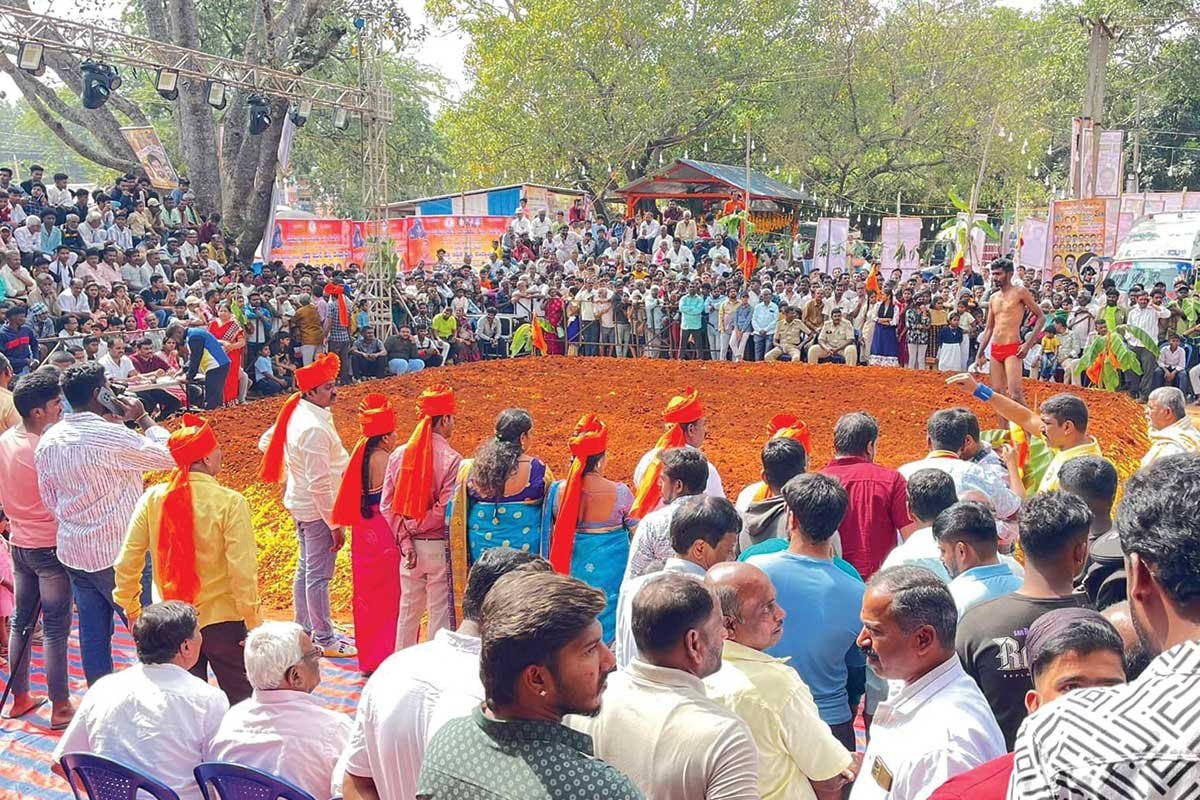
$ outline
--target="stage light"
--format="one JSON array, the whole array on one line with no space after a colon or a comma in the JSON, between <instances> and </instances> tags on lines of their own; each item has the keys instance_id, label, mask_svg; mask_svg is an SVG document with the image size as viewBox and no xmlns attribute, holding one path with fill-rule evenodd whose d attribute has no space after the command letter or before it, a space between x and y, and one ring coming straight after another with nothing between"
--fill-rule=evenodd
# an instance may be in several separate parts
<instances>
[{"instance_id":1,"label":"stage light","mask_svg":"<svg viewBox=\"0 0 1200 800\"><path fill-rule=\"evenodd\" d=\"M112 92L119 88L121 84L121 79L115 68L106 64L86 60L81 66L82 85L81 100L84 107L90 109L96 109L102 107L107 101Z\"/></svg>"},{"instance_id":2,"label":"stage light","mask_svg":"<svg viewBox=\"0 0 1200 800\"><path fill-rule=\"evenodd\" d=\"M253 135L258 135L263 133L271 126L272 122L269 103L265 98L259 95L251 95L247 101L249 108L249 132Z\"/></svg>"},{"instance_id":3,"label":"stage light","mask_svg":"<svg viewBox=\"0 0 1200 800\"><path fill-rule=\"evenodd\" d=\"M17 64L19 68L36 76L44 75L44 47L41 43L24 42L19 45Z\"/></svg>"},{"instance_id":4,"label":"stage light","mask_svg":"<svg viewBox=\"0 0 1200 800\"><path fill-rule=\"evenodd\" d=\"M226 88L224 84L214 81L208 81L206 85L206 99L209 105L216 110L223 110L227 104Z\"/></svg>"},{"instance_id":5,"label":"stage light","mask_svg":"<svg viewBox=\"0 0 1200 800\"><path fill-rule=\"evenodd\" d=\"M344 131L349 127L349 115L347 109L340 107L334 109L333 116L333 124L335 128Z\"/></svg>"},{"instance_id":6,"label":"stage light","mask_svg":"<svg viewBox=\"0 0 1200 800\"><path fill-rule=\"evenodd\" d=\"M161 68L157 70L155 84L156 92L165 99L171 101L177 100L179 95L178 85L179 79L179 72Z\"/></svg>"},{"instance_id":7,"label":"stage light","mask_svg":"<svg viewBox=\"0 0 1200 800\"><path fill-rule=\"evenodd\" d=\"M290 119L297 128L302 127L307 121L312 111L312 101L309 99L305 99L293 106L289 113Z\"/></svg>"}]
</instances>

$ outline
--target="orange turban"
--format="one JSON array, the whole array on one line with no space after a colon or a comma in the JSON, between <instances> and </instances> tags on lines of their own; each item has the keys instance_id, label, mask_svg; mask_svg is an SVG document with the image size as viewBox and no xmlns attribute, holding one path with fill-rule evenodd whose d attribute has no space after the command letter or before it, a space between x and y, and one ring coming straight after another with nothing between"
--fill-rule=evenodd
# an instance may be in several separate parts
<instances>
[{"instance_id":1,"label":"orange turban","mask_svg":"<svg viewBox=\"0 0 1200 800\"><path fill-rule=\"evenodd\" d=\"M281 407L278 413L272 437L260 465L259 479L268 483L276 483L281 479L282 475L287 426L301 398L303 392L310 391L332 380L336 379L340 371L340 362L337 355L328 353L317 356L311 364L296 369L294 373L299 391L290 396Z\"/></svg>"},{"instance_id":2,"label":"orange turban","mask_svg":"<svg viewBox=\"0 0 1200 800\"><path fill-rule=\"evenodd\" d=\"M810 435L806 425L795 415L787 414L777 414L768 423L768 431L771 437L787 437L799 442L804 448L806 455L811 455L811 446Z\"/></svg>"},{"instance_id":3,"label":"orange turban","mask_svg":"<svg viewBox=\"0 0 1200 800\"><path fill-rule=\"evenodd\" d=\"M550 549L550 562L554 570L562 574L569 574L573 551L573 545L581 506L583 471L588 458L605 452L607 445L607 429L604 423L591 413L580 418L569 443L572 460L568 474L563 486L560 506L553 528Z\"/></svg>"},{"instance_id":4,"label":"orange turban","mask_svg":"<svg viewBox=\"0 0 1200 800\"><path fill-rule=\"evenodd\" d=\"M325 287L325 295L336 299L339 323L344 327L349 328L350 324L349 312L344 294L344 287L340 285L330 284Z\"/></svg>"},{"instance_id":5,"label":"orange turban","mask_svg":"<svg viewBox=\"0 0 1200 800\"><path fill-rule=\"evenodd\" d=\"M359 406L359 419L361 435L353 449L336 497L332 515L333 523L340 526L356 524L360 520L363 489L363 463L366 453L366 445L370 438L391 433L395 430L395 414L386 396L376 393L365 395Z\"/></svg>"},{"instance_id":6,"label":"orange turban","mask_svg":"<svg viewBox=\"0 0 1200 800\"><path fill-rule=\"evenodd\" d=\"M457 409L452 387L442 384L427 387L418 398L418 410L422 416L409 438L402 456L401 466L392 506L394 513L405 519L421 520L433 505L433 444L432 417L453 415Z\"/></svg>"},{"instance_id":7,"label":"orange turban","mask_svg":"<svg viewBox=\"0 0 1200 800\"><path fill-rule=\"evenodd\" d=\"M657 451L685 446L687 442L681 426L698 420L704 416L704 409L698 398L698 392L692 387L688 387L683 395L674 396L668 403L662 418L668 425L656 444ZM633 507L630 513L633 518L641 519L658 505L661 495L659 484L661 473L661 463L657 453L639 483Z\"/></svg>"},{"instance_id":8,"label":"orange turban","mask_svg":"<svg viewBox=\"0 0 1200 800\"><path fill-rule=\"evenodd\" d=\"M191 465L217 450L218 442L208 422L197 415L185 413L182 419L182 426L170 435L167 446L177 465L170 474L166 491L163 496L156 553L160 583L163 599L193 603L200 586L195 566L194 515L189 475Z\"/></svg>"}]
</instances>

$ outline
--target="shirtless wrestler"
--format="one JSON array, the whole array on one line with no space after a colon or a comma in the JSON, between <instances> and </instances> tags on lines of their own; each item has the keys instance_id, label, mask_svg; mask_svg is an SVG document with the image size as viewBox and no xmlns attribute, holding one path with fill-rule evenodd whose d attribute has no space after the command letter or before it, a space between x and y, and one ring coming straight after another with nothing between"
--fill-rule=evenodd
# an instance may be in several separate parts
<instances>
[{"instance_id":1,"label":"shirtless wrestler","mask_svg":"<svg viewBox=\"0 0 1200 800\"><path fill-rule=\"evenodd\" d=\"M991 385L994 390L1002 393L1019 403L1024 404L1022 385L1022 370L1024 358L1041 333L1044 325L1044 312L1027 289L1013 285L1014 265L1008 258L998 258L991 262L990 271L995 290L990 298L986 327L980 339L977 363L981 368L987 356L987 346L991 343ZM1021 324L1028 310L1035 318L1031 331L1022 342L1020 334Z\"/></svg>"}]
</instances>

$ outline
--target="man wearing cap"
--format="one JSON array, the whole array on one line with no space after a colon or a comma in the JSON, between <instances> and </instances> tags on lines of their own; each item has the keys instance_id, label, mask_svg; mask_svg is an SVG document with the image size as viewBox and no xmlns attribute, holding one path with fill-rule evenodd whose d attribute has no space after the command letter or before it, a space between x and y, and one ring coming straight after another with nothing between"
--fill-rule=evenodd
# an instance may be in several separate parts
<instances>
[{"instance_id":1,"label":"man wearing cap","mask_svg":"<svg viewBox=\"0 0 1200 800\"><path fill-rule=\"evenodd\" d=\"M815 364L822 358L841 356L847 365L853 366L857 364L858 352L855 342L853 324L845 318L840 307L833 307L830 319L822 325L817 333L817 341L808 351L808 363Z\"/></svg>"},{"instance_id":2,"label":"man wearing cap","mask_svg":"<svg viewBox=\"0 0 1200 800\"><path fill-rule=\"evenodd\" d=\"M696 390L689 386L683 395L676 395L669 401L663 415L666 428L654 447L639 460L634 472L634 482L637 488L634 505L630 513L631 517L639 519L662 505L659 482L662 469L657 456L662 450L687 446L700 449L707 435L707 421ZM716 497L725 497L722 481L714 465L710 461L708 465L709 475L705 494Z\"/></svg>"},{"instance_id":3,"label":"man wearing cap","mask_svg":"<svg viewBox=\"0 0 1200 800\"><path fill-rule=\"evenodd\" d=\"M453 595L454 569L461 570L457 585L466 588L466 562L450 564L447 549L448 534L446 510L453 492L462 457L448 442L454 431L455 397L452 388L438 383L424 390L416 403L421 417L405 445L395 449L389 457L380 498L380 512L390 525L397 539L401 554L400 574L401 596L396 642L398 650L417 643L421 618L428 609L427 638L442 628L453 628L457 618Z\"/></svg>"},{"instance_id":4,"label":"man wearing cap","mask_svg":"<svg viewBox=\"0 0 1200 800\"><path fill-rule=\"evenodd\" d=\"M264 455L259 472L260 479L268 483L278 482L287 472L283 503L295 521L300 546L294 585L295 621L311 633L314 643L322 647L327 657L352 657L358 654L352 643L337 634L331 620L328 586L333 574L336 554L344 543L344 530L332 522L336 494L349 459L334 426L331 408L337 397L336 381L340 370L339 358L331 354L323 354L307 366L296 369L295 374L298 390L281 407L275 424L262 435L258 444Z\"/></svg>"},{"instance_id":5,"label":"man wearing cap","mask_svg":"<svg viewBox=\"0 0 1200 800\"><path fill-rule=\"evenodd\" d=\"M150 556L155 584L164 600L181 600L197 607L202 638L199 660L189 671L207 682L209 664L231 705L249 697L252 691L245 672L242 647L248 631L261 622L256 573L257 552L248 502L241 493L220 485L217 479L222 463L222 450L209 423L198 415L184 414L182 426L171 434L166 444L176 464L167 481L148 487L135 506L124 543L116 560L114 601L124 608L132 624L141 613L140 580L147 552Z\"/></svg>"}]
</instances>

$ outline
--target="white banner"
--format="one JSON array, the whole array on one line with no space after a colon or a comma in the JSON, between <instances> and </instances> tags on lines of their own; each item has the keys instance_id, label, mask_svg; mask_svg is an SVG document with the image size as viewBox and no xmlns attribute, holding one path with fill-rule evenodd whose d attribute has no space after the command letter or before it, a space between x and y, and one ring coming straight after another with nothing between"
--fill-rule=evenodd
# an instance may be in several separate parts
<instances>
[{"instance_id":1,"label":"white banner","mask_svg":"<svg viewBox=\"0 0 1200 800\"><path fill-rule=\"evenodd\" d=\"M269 263L271 250L276 245L277 237L275 216L277 207L282 203L283 197L279 183L279 176L285 175L288 171L292 146L297 129L292 120L290 114L285 114L280 138L277 150L277 156L278 162L272 194L271 203L260 248L263 264Z\"/></svg>"},{"instance_id":2,"label":"white banner","mask_svg":"<svg viewBox=\"0 0 1200 800\"><path fill-rule=\"evenodd\" d=\"M847 247L849 235L849 218L820 218L817 222L817 227L814 246L813 269L829 274L836 270L845 272L847 264Z\"/></svg>"},{"instance_id":3,"label":"white banner","mask_svg":"<svg viewBox=\"0 0 1200 800\"><path fill-rule=\"evenodd\" d=\"M906 278L919 268L919 252L922 229L922 222L920 218L892 217L883 217L882 222L880 265L882 273L889 274L898 267Z\"/></svg>"}]
</instances>

